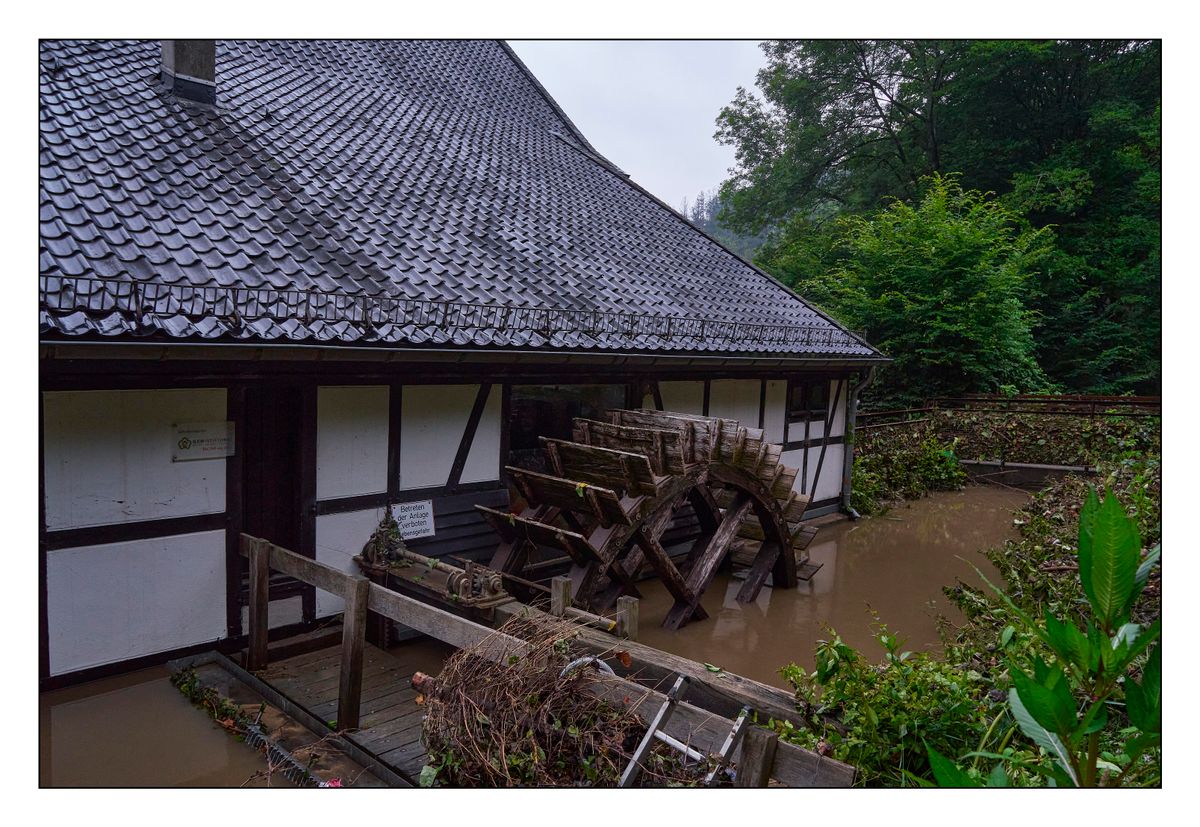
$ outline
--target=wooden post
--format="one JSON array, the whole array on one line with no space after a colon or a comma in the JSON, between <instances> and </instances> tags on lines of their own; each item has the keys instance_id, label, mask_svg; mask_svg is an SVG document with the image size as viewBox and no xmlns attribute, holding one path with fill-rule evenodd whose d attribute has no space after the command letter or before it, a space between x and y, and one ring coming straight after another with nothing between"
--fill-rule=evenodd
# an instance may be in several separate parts
<instances>
[{"instance_id":1,"label":"wooden post","mask_svg":"<svg viewBox=\"0 0 1200 827\"><path fill-rule=\"evenodd\" d=\"M347 585L344 609L338 706L337 729L342 730L356 729L359 725L359 720L362 680L362 666L370 582L367 578L360 575Z\"/></svg>"},{"instance_id":2,"label":"wooden post","mask_svg":"<svg viewBox=\"0 0 1200 827\"><path fill-rule=\"evenodd\" d=\"M736 768L735 787L766 787L774 764L779 739L777 734L763 727L753 726L748 729L744 736L741 751L741 755Z\"/></svg>"},{"instance_id":3,"label":"wooden post","mask_svg":"<svg viewBox=\"0 0 1200 827\"><path fill-rule=\"evenodd\" d=\"M264 669L268 666L268 637L269 575L269 547L265 540L255 539L249 541L249 572L250 576L249 625L249 645L247 657L247 670L252 672Z\"/></svg>"},{"instance_id":4,"label":"wooden post","mask_svg":"<svg viewBox=\"0 0 1200 827\"><path fill-rule=\"evenodd\" d=\"M616 602L618 617L617 635L636 641L638 637L639 601L636 597L626 595L618 598Z\"/></svg>"},{"instance_id":5,"label":"wooden post","mask_svg":"<svg viewBox=\"0 0 1200 827\"><path fill-rule=\"evenodd\" d=\"M560 617L564 616L567 608L571 607L571 578L563 576L556 576L551 581L551 614Z\"/></svg>"}]
</instances>

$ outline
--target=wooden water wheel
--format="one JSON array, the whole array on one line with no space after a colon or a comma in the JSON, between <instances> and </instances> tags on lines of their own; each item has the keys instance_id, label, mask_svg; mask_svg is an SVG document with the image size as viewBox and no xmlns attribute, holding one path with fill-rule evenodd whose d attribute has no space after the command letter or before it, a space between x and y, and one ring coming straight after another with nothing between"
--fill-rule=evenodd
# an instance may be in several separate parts
<instances>
[{"instance_id":1,"label":"wooden water wheel","mask_svg":"<svg viewBox=\"0 0 1200 827\"><path fill-rule=\"evenodd\" d=\"M769 575L775 588L792 588L797 584L798 550L810 538L798 525L810 498L791 489L798 471L780 464L781 446L766 441L762 430L744 427L732 420L649 410L612 410L608 422L574 419L572 441L540 438L551 474L507 467L513 483L529 505L518 515L476 506L502 538L490 567L521 579L538 580L539 561L533 559L547 550L569 558L573 603L598 612L607 609L621 595L639 596L636 581L644 565L659 577L675 600L662 624L671 630L707 615L698 601L736 544L751 555L749 569L736 600L745 603L755 600ZM673 558L663 546L663 534L690 506L699 530L685 553Z\"/></svg>"}]
</instances>

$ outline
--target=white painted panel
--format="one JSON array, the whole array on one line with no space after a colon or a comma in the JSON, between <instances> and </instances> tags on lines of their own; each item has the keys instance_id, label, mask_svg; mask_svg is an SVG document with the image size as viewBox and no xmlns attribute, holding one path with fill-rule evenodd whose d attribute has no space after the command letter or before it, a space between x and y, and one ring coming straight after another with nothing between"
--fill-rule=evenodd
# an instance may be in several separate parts
<instances>
[{"instance_id":1,"label":"white painted panel","mask_svg":"<svg viewBox=\"0 0 1200 827\"><path fill-rule=\"evenodd\" d=\"M268 614L268 628L275 628L300 623L303 619L303 600L301 596L297 595L280 600L274 600L270 602ZM249 606L243 606L241 610L241 628L243 634L249 634Z\"/></svg>"},{"instance_id":2,"label":"white painted panel","mask_svg":"<svg viewBox=\"0 0 1200 827\"><path fill-rule=\"evenodd\" d=\"M220 458L180 462L170 460L174 424L225 420L227 413L225 389L175 389L169 390L44 392L46 520L48 529L53 530L224 512L225 504L226 459Z\"/></svg>"},{"instance_id":3,"label":"white painted panel","mask_svg":"<svg viewBox=\"0 0 1200 827\"><path fill-rule=\"evenodd\" d=\"M225 565L225 532L220 530L145 540L58 550L46 553L50 671L54 675L224 638L226 634Z\"/></svg>"},{"instance_id":4,"label":"white painted panel","mask_svg":"<svg viewBox=\"0 0 1200 827\"><path fill-rule=\"evenodd\" d=\"M786 380L768 380L767 385L765 403L764 429L767 440L774 443L782 443L784 439L784 425L787 414L787 390L788 384Z\"/></svg>"},{"instance_id":5,"label":"white painted panel","mask_svg":"<svg viewBox=\"0 0 1200 827\"><path fill-rule=\"evenodd\" d=\"M783 452L780 459L785 465L799 469L807 477L803 490L807 492L814 501L840 496L841 491L844 451L844 445L825 445L825 456L821 468L819 484L814 492L813 485L817 478L817 465L820 460L821 446L808 449L807 470L804 466L804 449ZM793 490L801 491L801 475L798 475L793 485Z\"/></svg>"},{"instance_id":6,"label":"white painted panel","mask_svg":"<svg viewBox=\"0 0 1200 827\"><path fill-rule=\"evenodd\" d=\"M389 388L385 386L338 386L318 388L317 407L317 499L324 499L387 492L387 479L389 418Z\"/></svg>"},{"instance_id":7,"label":"white painted panel","mask_svg":"<svg viewBox=\"0 0 1200 827\"><path fill-rule=\"evenodd\" d=\"M478 391L478 385L407 385L403 387L400 460L400 488L405 489L445 485ZM492 393L498 397L500 392L497 386Z\"/></svg>"},{"instance_id":8,"label":"white painted panel","mask_svg":"<svg viewBox=\"0 0 1200 827\"><path fill-rule=\"evenodd\" d=\"M736 419L745 427L757 428L759 419L759 409L761 386L760 380L714 380L710 384L709 416L727 419Z\"/></svg>"},{"instance_id":9,"label":"white painted panel","mask_svg":"<svg viewBox=\"0 0 1200 827\"><path fill-rule=\"evenodd\" d=\"M808 424L807 438L811 440L823 438L824 434L824 419L814 417ZM805 428L806 428L804 419L789 424L789 440L794 442L804 440L806 436Z\"/></svg>"},{"instance_id":10,"label":"white painted panel","mask_svg":"<svg viewBox=\"0 0 1200 827\"><path fill-rule=\"evenodd\" d=\"M500 475L500 457L502 389L499 385L493 385L483 411L460 479L460 483L465 483L498 480ZM457 449L457 441L451 452L451 458Z\"/></svg>"},{"instance_id":11,"label":"white painted panel","mask_svg":"<svg viewBox=\"0 0 1200 827\"><path fill-rule=\"evenodd\" d=\"M840 395L837 402L832 421L830 431L830 436L840 436L845 434L845 420L849 382L843 381ZM834 398L834 394L837 389L837 381L832 381L828 392L831 405Z\"/></svg>"},{"instance_id":12,"label":"white painted panel","mask_svg":"<svg viewBox=\"0 0 1200 827\"><path fill-rule=\"evenodd\" d=\"M803 471L803 458L804 452L801 448L800 449L781 452L780 461L783 465ZM799 493L801 490L801 473L798 473L793 484L793 489Z\"/></svg>"},{"instance_id":13,"label":"white painted panel","mask_svg":"<svg viewBox=\"0 0 1200 827\"><path fill-rule=\"evenodd\" d=\"M669 411L699 415L703 413L704 386L702 381L666 381L658 383L665 410Z\"/></svg>"},{"instance_id":14,"label":"white painted panel","mask_svg":"<svg viewBox=\"0 0 1200 827\"><path fill-rule=\"evenodd\" d=\"M841 496L844 453L844 446L839 444L830 444L825 447L826 452L820 478L817 482L813 500L822 500ZM809 460L811 468L811 473L815 474L815 466L820 454L820 448L812 450Z\"/></svg>"},{"instance_id":15,"label":"white painted panel","mask_svg":"<svg viewBox=\"0 0 1200 827\"><path fill-rule=\"evenodd\" d=\"M319 515L316 519L316 560L345 572L357 573L361 571L352 558L359 553L383 517L383 508L337 514ZM317 588L315 606L316 616L321 617L341 612L345 606L342 598Z\"/></svg>"}]
</instances>

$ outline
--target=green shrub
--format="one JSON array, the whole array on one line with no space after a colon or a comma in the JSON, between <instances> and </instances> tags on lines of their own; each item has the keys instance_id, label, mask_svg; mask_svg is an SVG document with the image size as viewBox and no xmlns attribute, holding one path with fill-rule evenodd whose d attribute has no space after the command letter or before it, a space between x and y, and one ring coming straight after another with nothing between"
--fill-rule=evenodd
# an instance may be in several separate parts
<instances>
[{"instance_id":1,"label":"green shrub","mask_svg":"<svg viewBox=\"0 0 1200 827\"><path fill-rule=\"evenodd\" d=\"M931 778L925 744L955 756L980 746L1000 705L988 699L988 687L979 674L957 668L928 653L901 651L902 640L880 623L874 635L886 654L878 665L845 643L831 629L832 640L818 642L815 652L816 669L810 673L793 663L779 670L794 688L805 728L779 726L784 739L854 765L858 771L857 783L873 786L906 786L915 778Z\"/></svg>"},{"instance_id":2,"label":"green shrub","mask_svg":"<svg viewBox=\"0 0 1200 827\"><path fill-rule=\"evenodd\" d=\"M853 468L851 490L851 506L861 514L877 513L890 501L919 498L931 491L959 489L966 482L966 475L955 452L956 442L944 442L926 431L903 427L883 429L860 439Z\"/></svg>"}]
</instances>

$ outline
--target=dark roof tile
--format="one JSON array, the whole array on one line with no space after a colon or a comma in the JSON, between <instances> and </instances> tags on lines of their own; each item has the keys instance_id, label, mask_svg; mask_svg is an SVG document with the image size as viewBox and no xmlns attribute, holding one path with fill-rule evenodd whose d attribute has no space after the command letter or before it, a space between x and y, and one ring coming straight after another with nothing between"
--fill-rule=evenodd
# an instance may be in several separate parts
<instances>
[{"instance_id":1,"label":"dark roof tile","mask_svg":"<svg viewBox=\"0 0 1200 827\"><path fill-rule=\"evenodd\" d=\"M182 102L160 88L158 42L41 42L40 140L43 329L61 334L142 335L156 331L169 337L547 348L593 348L876 357L871 349L651 198L591 148L501 43L486 41L221 41L218 45L218 106L214 109ZM136 314L121 284L89 288L88 277L145 284L148 306ZM486 305L488 324L438 322L444 318L483 318L453 303ZM759 327L754 335L727 336L732 323ZM532 315L549 308L585 313L555 313L562 324ZM236 295L245 324L229 321L229 306ZM188 286L210 284L203 300ZM646 332L630 331L632 312ZM277 289L297 298L276 302Z\"/></svg>"}]
</instances>

